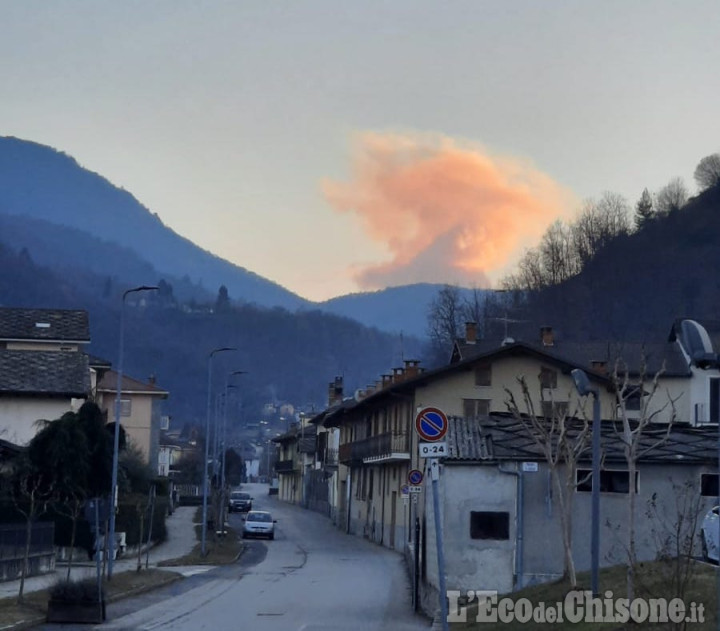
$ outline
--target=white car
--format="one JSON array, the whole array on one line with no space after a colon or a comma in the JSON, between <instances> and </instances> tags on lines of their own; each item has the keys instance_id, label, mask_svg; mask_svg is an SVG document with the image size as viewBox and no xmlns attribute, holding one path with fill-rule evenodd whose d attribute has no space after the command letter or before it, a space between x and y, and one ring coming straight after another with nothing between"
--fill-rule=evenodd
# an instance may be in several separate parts
<instances>
[{"instance_id":1,"label":"white car","mask_svg":"<svg viewBox=\"0 0 720 631\"><path fill-rule=\"evenodd\" d=\"M244 519L243 534L243 538L256 537L266 537L272 540L274 537L275 524L278 521L273 519L271 513L266 511L249 511Z\"/></svg>"},{"instance_id":2,"label":"white car","mask_svg":"<svg viewBox=\"0 0 720 631\"><path fill-rule=\"evenodd\" d=\"M717 506L708 511L703 520L701 528L701 541L703 558L708 561L712 561L716 563L720 562L720 535L719 512L719 507Z\"/></svg>"}]
</instances>

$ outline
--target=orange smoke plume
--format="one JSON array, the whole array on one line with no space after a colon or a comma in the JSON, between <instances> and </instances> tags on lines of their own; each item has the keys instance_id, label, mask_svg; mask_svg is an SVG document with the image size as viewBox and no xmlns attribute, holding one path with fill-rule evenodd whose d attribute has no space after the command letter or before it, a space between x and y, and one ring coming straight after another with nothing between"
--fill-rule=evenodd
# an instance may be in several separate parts
<instances>
[{"instance_id":1,"label":"orange smoke plume","mask_svg":"<svg viewBox=\"0 0 720 631\"><path fill-rule=\"evenodd\" d=\"M391 261L355 270L355 279L364 290L420 282L454 283L466 286L488 287L490 276L503 270L522 253L523 248L535 244L550 223L559 217L568 217L577 200L550 178L525 161L494 156L477 146L463 146L450 138L368 133L359 137L356 147L352 175L348 182L323 181L323 192L333 208L340 212L355 212L369 238L386 245L391 255Z\"/></svg>"}]
</instances>

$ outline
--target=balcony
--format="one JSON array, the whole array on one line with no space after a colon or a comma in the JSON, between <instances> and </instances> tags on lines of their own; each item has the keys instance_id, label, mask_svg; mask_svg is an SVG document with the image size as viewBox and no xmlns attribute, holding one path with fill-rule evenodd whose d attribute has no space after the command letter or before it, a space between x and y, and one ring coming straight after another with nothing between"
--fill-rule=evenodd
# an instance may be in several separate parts
<instances>
[{"instance_id":1,"label":"balcony","mask_svg":"<svg viewBox=\"0 0 720 631\"><path fill-rule=\"evenodd\" d=\"M340 445L339 461L345 463L363 463L368 464L375 463L400 462L410 460L410 443L408 434L388 432L350 443Z\"/></svg>"},{"instance_id":2,"label":"balcony","mask_svg":"<svg viewBox=\"0 0 720 631\"><path fill-rule=\"evenodd\" d=\"M275 463L275 469L278 474L286 474L293 473L296 469L294 460L290 459L288 460L280 460Z\"/></svg>"}]
</instances>

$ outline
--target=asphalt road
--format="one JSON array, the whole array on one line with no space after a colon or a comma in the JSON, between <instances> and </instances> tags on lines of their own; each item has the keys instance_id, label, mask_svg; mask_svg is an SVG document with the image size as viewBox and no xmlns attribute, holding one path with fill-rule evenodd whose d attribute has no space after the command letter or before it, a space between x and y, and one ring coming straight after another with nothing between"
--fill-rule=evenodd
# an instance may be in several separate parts
<instances>
[{"instance_id":1,"label":"asphalt road","mask_svg":"<svg viewBox=\"0 0 720 631\"><path fill-rule=\"evenodd\" d=\"M397 554L353 536L346 535L334 528L326 517L297 507L287 505L268 495L266 485L245 485L254 497L254 509L270 510L278 521L274 541L251 540L238 563L195 575L155 592L109 605L107 622L96 628L108 630L228 631L241 629L255 631L412 631L430 628L431 622L411 612L410 587L402 557ZM230 517L232 525L241 528L241 515L233 513Z\"/></svg>"}]
</instances>

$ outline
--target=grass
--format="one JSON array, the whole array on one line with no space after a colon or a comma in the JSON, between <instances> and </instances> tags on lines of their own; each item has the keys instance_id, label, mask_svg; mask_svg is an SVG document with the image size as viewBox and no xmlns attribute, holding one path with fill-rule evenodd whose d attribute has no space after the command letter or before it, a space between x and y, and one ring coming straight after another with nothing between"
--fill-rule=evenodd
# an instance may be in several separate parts
<instances>
[{"instance_id":1,"label":"grass","mask_svg":"<svg viewBox=\"0 0 720 631\"><path fill-rule=\"evenodd\" d=\"M115 574L110 582L105 581L103 586L107 603L111 602L165 585L181 578L180 574L170 571L151 568L139 572L132 570ZM11 629L16 625L26 622L41 622L45 620L50 588L26 593L22 605L18 604L16 597L0 599L0 629Z\"/></svg>"},{"instance_id":2,"label":"grass","mask_svg":"<svg viewBox=\"0 0 720 631\"><path fill-rule=\"evenodd\" d=\"M450 625L452 630L514 631L530 629L545 629L583 631L618 631L624 629L655 629L660 630L680 628L670 623L652 623L634 624L587 622L538 623L531 620L523 624L517 621L507 622L476 622L477 604L471 602L467 607L467 622L457 622ZM708 631L717 629L716 614L717 568L700 563L694 563L692 580L683 599L688 606L691 602L704 603L704 622L690 622L686 629L693 631ZM640 564L637 570L635 596L639 598L653 598L664 597L669 600L674 597L671 587L672 563L653 562ZM569 583L563 581L532 586L512 594L513 602L526 597L534 606L541 602L553 604L563 601L570 588ZM600 570L600 593L603 597L606 591L612 591L614 599L626 597L626 586L625 565ZM587 589L590 583L589 573L579 573L578 586Z\"/></svg>"},{"instance_id":3,"label":"grass","mask_svg":"<svg viewBox=\"0 0 720 631\"><path fill-rule=\"evenodd\" d=\"M235 529L229 527L225 529L226 534L223 538L208 530L206 538L206 555L202 555L201 547L202 527L202 509L198 508L195 515L195 531L198 542L191 553L179 558L162 562L157 565L164 567L174 567L188 565L223 565L234 563L244 548L241 538Z\"/></svg>"}]
</instances>

